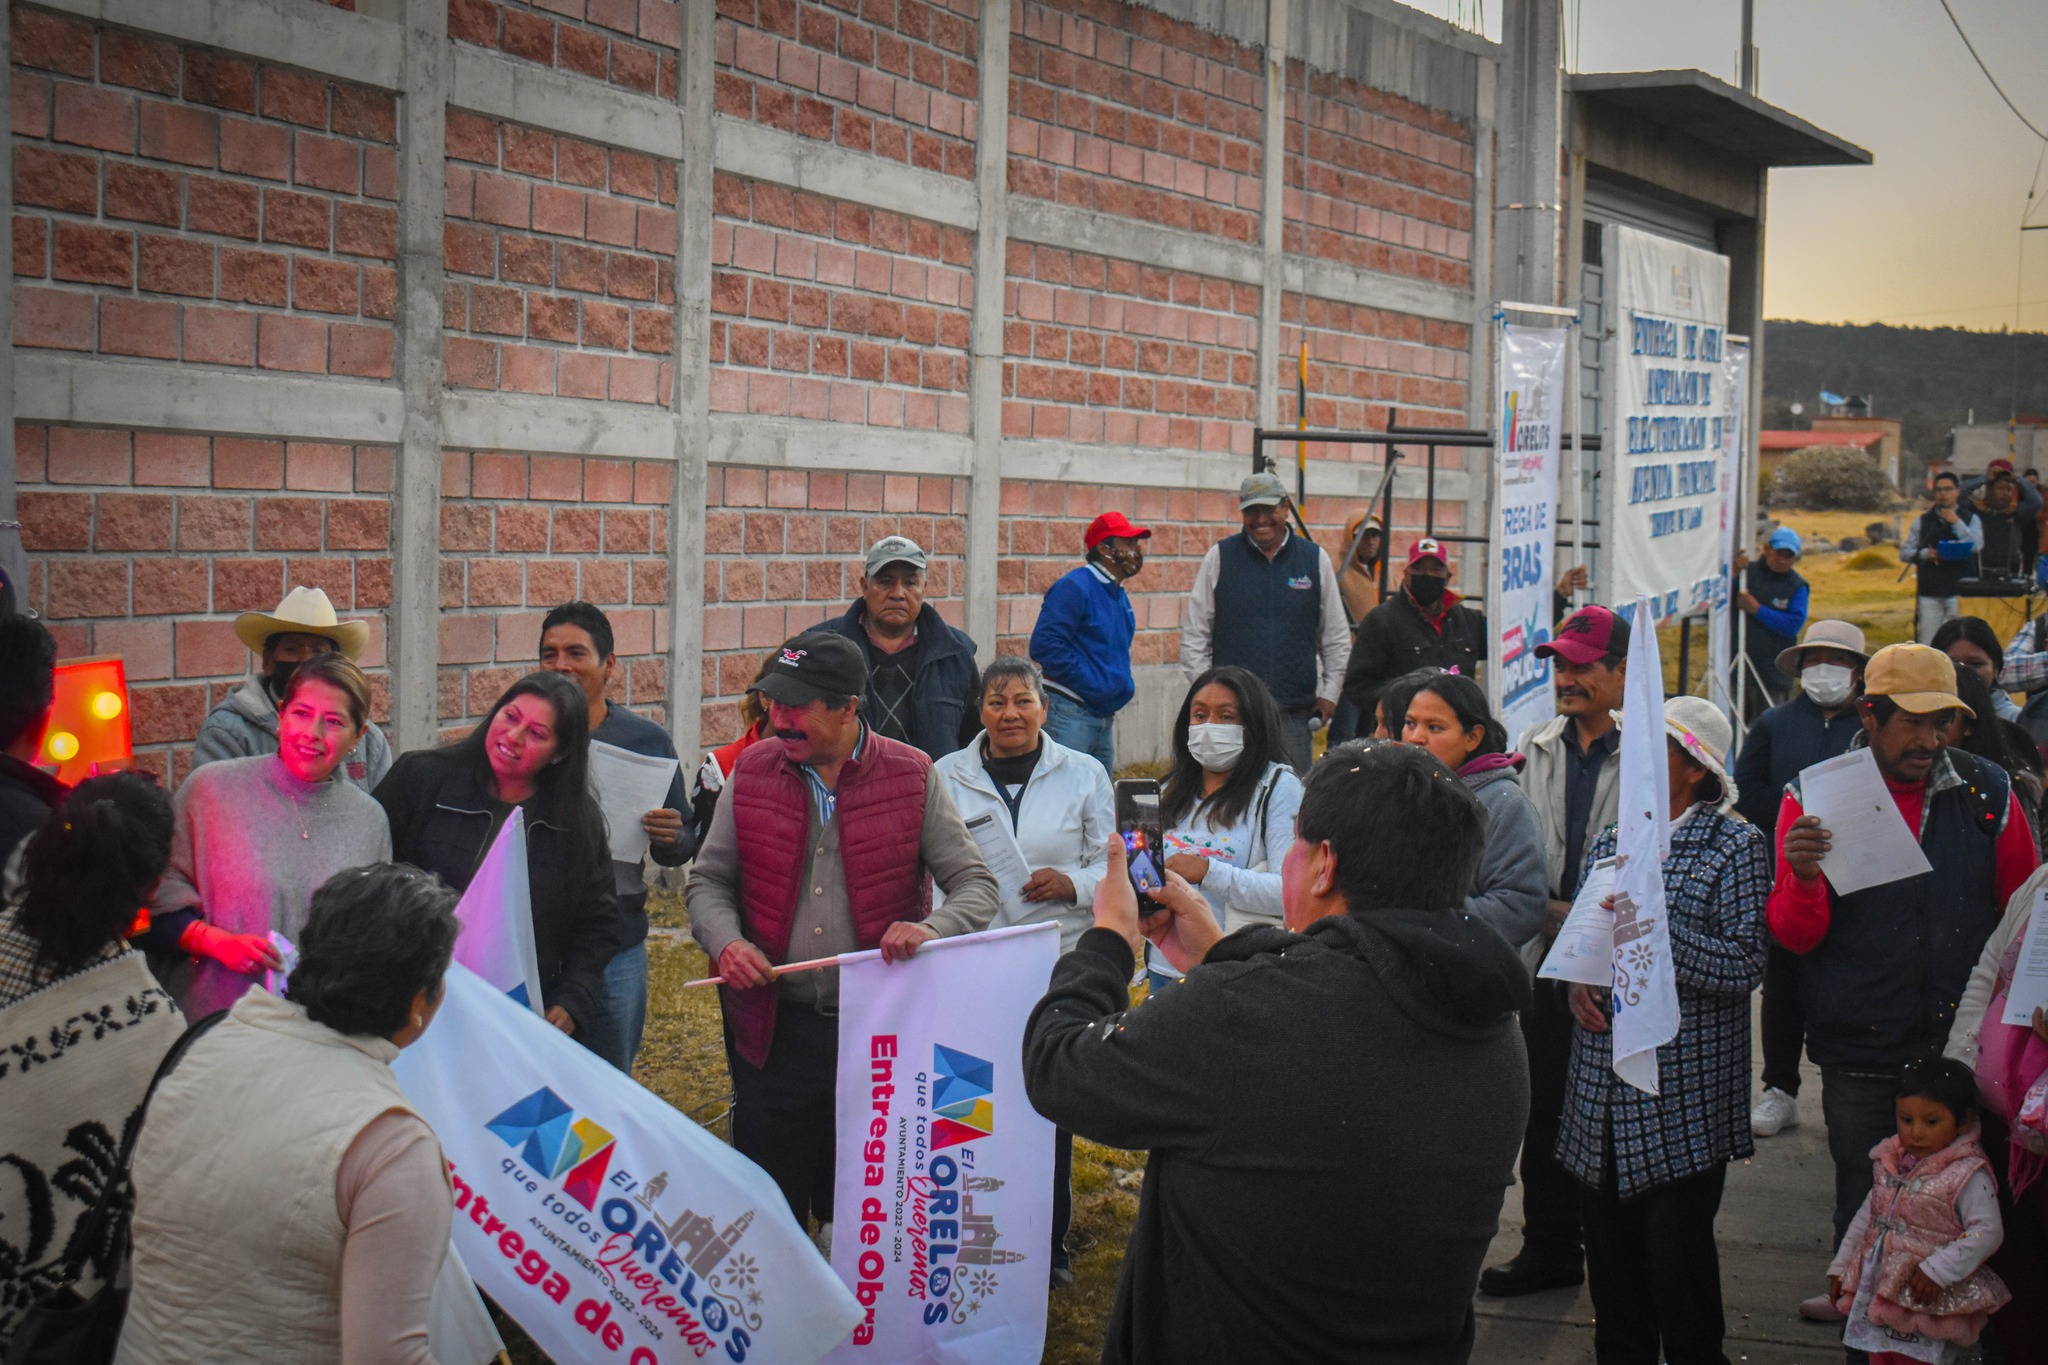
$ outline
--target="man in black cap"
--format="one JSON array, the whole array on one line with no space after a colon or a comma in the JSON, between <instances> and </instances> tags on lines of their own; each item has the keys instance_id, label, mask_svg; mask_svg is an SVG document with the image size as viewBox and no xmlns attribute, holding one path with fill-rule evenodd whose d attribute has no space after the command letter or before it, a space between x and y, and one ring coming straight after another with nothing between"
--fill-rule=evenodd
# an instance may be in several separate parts
<instances>
[{"instance_id":1,"label":"man in black cap","mask_svg":"<svg viewBox=\"0 0 2048 1365\"><path fill-rule=\"evenodd\" d=\"M745 751L718 801L687 891L693 935L718 968L734 1094L732 1144L776 1179L800 1224L814 1214L828 1252L834 1187L838 977L832 968L777 977L777 966L879 947L886 961L905 961L928 939L985 929L1000 906L1000 891L926 754L871 730L861 716L867 669L859 644L824 628L789 639L765 667L755 685L768 701L771 737ZM932 883L945 892L944 906L932 910Z\"/></svg>"}]
</instances>

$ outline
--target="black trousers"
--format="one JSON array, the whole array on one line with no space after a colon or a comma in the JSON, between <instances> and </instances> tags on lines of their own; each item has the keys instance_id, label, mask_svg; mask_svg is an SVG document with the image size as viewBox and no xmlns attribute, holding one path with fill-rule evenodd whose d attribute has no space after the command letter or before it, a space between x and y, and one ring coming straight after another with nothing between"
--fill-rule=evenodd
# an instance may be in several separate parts
<instances>
[{"instance_id":1,"label":"black trousers","mask_svg":"<svg viewBox=\"0 0 2048 1365\"><path fill-rule=\"evenodd\" d=\"M1595 1317L1595 1361L1600 1365L1729 1365L1723 1347L1725 1326L1714 1225L1725 1187L1726 1166L1649 1191L1625 1202L1618 1197L1611 1155L1601 1191L1580 1188L1588 1279Z\"/></svg>"},{"instance_id":2,"label":"black trousers","mask_svg":"<svg viewBox=\"0 0 2048 1365\"><path fill-rule=\"evenodd\" d=\"M1797 1097L1800 1087L1800 1066L1804 1043L1804 1017L1800 994L1800 957L1774 942L1769 943L1761 996L1760 1021L1763 1084Z\"/></svg>"},{"instance_id":3,"label":"black trousers","mask_svg":"<svg viewBox=\"0 0 2048 1365\"><path fill-rule=\"evenodd\" d=\"M1070 1256L1064 1242L1071 1224L1073 1203L1072 1196L1073 1134L1065 1129L1055 1129L1055 1160L1052 1197L1051 1264L1054 1269L1070 1266Z\"/></svg>"},{"instance_id":4,"label":"black trousers","mask_svg":"<svg viewBox=\"0 0 2048 1365\"><path fill-rule=\"evenodd\" d=\"M782 1001L765 1067L755 1068L740 1057L727 1036L728 1060L734 1087L732 1146L764 1169L778 1184L800 1226L811 1215L822 1225L833 1221L836 1138L837 1017Z\"/></svg>"},{"instance_id":5,"label":"black trousers","mask_svg":"<svg viewBox=\"0 0 2048 1365\"><path fill-rule=\"evenodd\" d=\"M1577 1265L1581 1247L1579 1182L1559 1164L1554 1156L1564 1101L1573 1027L1566 983L1548 979L1536 980L1531 1007L1521 1015L1530 1073L1530 1106L1519 1164L1524 1212L1523 1254L1539 1260L1556 1259Z\"/></svg>"}]
</instances>

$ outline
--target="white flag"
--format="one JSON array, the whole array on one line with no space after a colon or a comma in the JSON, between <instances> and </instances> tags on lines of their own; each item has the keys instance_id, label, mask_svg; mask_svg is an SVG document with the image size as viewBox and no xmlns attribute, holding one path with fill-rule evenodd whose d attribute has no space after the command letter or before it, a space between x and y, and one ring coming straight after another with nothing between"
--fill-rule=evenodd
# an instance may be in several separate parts
<instances>
[{"instance_id":1,"label":"white flag","mask_svg":"<svg viewBox=\"0 0 2048 1365\"><path fill-rule=\"evenodd\" d=\"M538 1014L544 1013L532 923L529 872L522 810L514 809L506 820L454 911L461 926L454 953L454 960Z\"/></svg>"},{"instance_id":2,"label":"white flag","mask_svg":"<svg viewBox=\"0 0 2048 1365\"><path fill-rule=\"evenodd\" d=\"M1667 732L1663 719L1663 676L1655 621L1648 598L1638 595L1632 625L1619 753L1619 808L1613 962L1613 1067L1619 1078L1650 1095L1659 1093L1656 1048L1677 1036L1680 1009L1672 963L1661 865L1669 852L1670 828Z\"/></svg>"},{"instance_id":3,"label":"white flag","mask_svg":"<svg viewBox=\"0 0 2048 1365\"><path fill-rule=\"evenodd\" d=\"M842 958L841 975L833 1266L864 1307L864 1316L831 1359L893 1364L1037 1362L1042 1356L1049 1281L1053 1125L1030 1108L1023 1086L1021 1043L1029 1013L1042 996L1058 953L1057 925L1040 923L927 942L908 963L884 964L875 951Z\"/></svg>"},{"instance_id":4,"label":"white flag","mask_svg":"<svg viewBox=\"0 0 2048 1365\"><path fill-rule=\"evenodd\" d=\"M791 1215L780 1189L758 1167L607 1063L459 965L449 968L443 1005L427 1033L400 1056L393 1068L409 1099L435 1130L447 1160L455 1197L454 1244L480 1286L555 1360L647 1365L702 1361L815 1363L860 1319L861 1311Z\"/></svg>"}]
</instances>

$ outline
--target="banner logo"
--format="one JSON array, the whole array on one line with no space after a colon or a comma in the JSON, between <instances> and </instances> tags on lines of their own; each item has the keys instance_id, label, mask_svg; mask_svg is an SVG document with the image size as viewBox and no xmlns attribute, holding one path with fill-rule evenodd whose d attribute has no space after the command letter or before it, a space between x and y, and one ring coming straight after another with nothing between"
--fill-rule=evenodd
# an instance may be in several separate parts
<instances>
[{"instance_id":1,"label":"banner logo","mask_svg":"<svg viewBox=\"0 0 2048 1365\"><path fill-rule=\"evenodd\" d=\"M563 1191L587 1209L594 1209L616 1145L612 1133L586 1117L581 1119L552 1090L544 1087L508 1108L484 1126L518 1151L527 1164L562 1185Z\"/></svg>"},{"instance_id":2,"label":"banner logo","mask_svg":"<svg viewBox=\"0 0 2048 1365\"><path fill-rule=\"evenodd\" d=\"M939 1150L993 1136L994 1116L991 1098L994 1086L993 1065L969 1054L940 1045L934 1045L934 1113L940 1116L933 1125L931 1150Z\"/></svg>"}]
</instances>

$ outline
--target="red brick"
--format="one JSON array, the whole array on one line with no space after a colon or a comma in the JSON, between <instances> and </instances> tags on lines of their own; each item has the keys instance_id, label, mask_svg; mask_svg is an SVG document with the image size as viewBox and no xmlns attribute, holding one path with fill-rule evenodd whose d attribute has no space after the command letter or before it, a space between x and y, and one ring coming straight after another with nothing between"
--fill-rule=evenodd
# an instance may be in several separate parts
<instances>
[{"instance_id":1,"label":"red brick","mask_svg":"<svg viewBox=\"0 0 2048 1365\"><path fill-rule=\"evenodd\" d=\"M286 583L318 588L326 592L336 609L345 612L354 609L354 584L353 561L345 558L311 558L293 557L286 561ZM367 656L362 662L369 663Z\"/></svg>"},{"instance_id":2,"label":"red brick","mask_svg":"<svg viewBox=\"0 0 2048 1365\"><path fill-rule=\"evenodd\" d=\"M391 378L394 372L395 336L390 327L337 323L331 327L331 369L332 373L371 378Z\"/></svg>"},{"instance_id":3,"label":"red brick","mask_svg":"<svg viewBox=\"0 0 2048 1365\"><path fill-rule=\"evenodd\" d=\"M104 493L98 496L94 548L100 551L167 551L173 547L173 500L170 496Z\"/></svg>"},{"instance_id":4,"label":"red brick","mask_svg":"<svg viewBox=\"0 0 2048 1365\"><path fill-rule=\"evenodd\" d=\"M188 742L195 737L208 709L207 690L202 686L138 687L131 692L132 735L136 744ZM137 755L137 763L140 767L150 755ZM216 623L185 623L193 625Z\"/></svg>"},{"instance_id":5,"label":"red brick","mask_svg":"<svg viewBox=\"0 0 2048 1365\"><path fill-rule=\"evenodd\" d=\"M178 359L178 306L171 303L114 296L103 298L100 304L101 353L173 360Z\"/></svg>"},{"instance_id":6,"label":"red brick","mask_svg":"<svg viewBox=\"0 0 2048 1365\"><path fill-rule=\"evenodd\" d=\"M543 179L552 179L554 175L554 161L555 137L549 133L508 124L502 127L502 165L504 169Z\"/></svg>"},{"instance_id":7,"label":"red brick","mask_svg":"<svg viewBox=\"0 0 2048 1365\"><path fill-rule=\"evenodd\" d=\"M157 235L145 235L139 241L139 286L144 291L210 298L214 295L214 248L203 242Z\"/></svg>"},{"instance_id":8,"label":"red brick","mask_svg":"<svg viewBox=\"0 0 2048 1365\"><path fill-rule=\"evenodd\" d=\"M186 310L184 321L184 359L189 362L241 366L253 365L255 358L256 316L237 310L193 307Z\"/></svg>"},{"instance_id":9,"label":"red brick","mask_svg":"<svg viewBox=\"0 0 2048 1365\"><path fill-rule=\"evenodd\" d=\"M459 111L450 111L446 117L446 145L448 155L459 160L494 166L498 164L498 125L479 116Z\"/></svg>"},{"instance_id":10,"label":"red brick","mask_svg":"<svg viewBox=\"0 0 2048 1365\"><path fill-rule=\"evenodd\" d=\"M301 256L294 259L292 265L292 304L298 310L353 315L358 311L360 294L358 268L351 264Z\"/></svg>"},{"instance_id":11,"label":"red brick","mask_svg":"<svg viewBox=\"0 0 2048 1365\"><path fill-rule=\"evenodd\" d=\"M364 316L388 320L396 320L396 272L388 267L367 266L363 272L363 293L362 312Z\"/></svg>"},{"instance_id":12,"label":"red brick","mask_svg":"<svg viewBox=\"0 0 2048 1365\"><path fill-rule=\"evenodd\" d=\"M131 480L131 437L127 432L53 426L49 431L48 482L61 484L127 485Z\"/></svg>"},{"instance_id":13,"label":"red brick","mask_svg":"<svg viewBox=\"0 0 2048 1365\"><path fill-rule=\"evenodd\" d=\"M97 164L93 158L24 145L16 150L14 192L17 205L31 205L87 214L96 212L99 204Z\"/></svg>"},{"instance_id":14,"label":"red brick","mask_svg":"<svg viewBox=\"0 0 2048 1365\"><path fill-rule=\"evenodd\" d=\"M293 183L354 195L358 191L361 181L361 154L357 144L335 138L301 132L293 137Z\"/></svg>"},{"instance_id":15,"label":"red brick","mask_svg":"<svg viewBox=\"0 0 2048 1365\"><path fill-rule=\"evenodd\" d=\"M393 485L394 452L388 448L358 448L355 453L355 488L362 492L389 493Z\"/></svg>"},{"instance_id":16,"label":"red brick","mask_svg":"<svg viewBox=\"0 0 2048 1365\"><path fill-rule=\"evenodd\" d=\"M53 278L63 280L123 286L132 285L134 277L134 233L68 222L56 224L52 263Z\"/></svg>"},{"instance_id":17,"label":"red brick","mask_svg":"<svg viewBox=\"0 0 2048 1365\"><path fill-rule=\"evenodd\" d=\"M332 131L340 135L387 143L395 141L395 96L388 92L337 83L332 92Z\"/></svg>"},{"instance_id":18,"label":"red brick","mask_svg":"<svg viewBox=\"0 0 2048 1365\"><path fill-rule=\"evenodd\" d=\"M474 331L498 335L523 336L525 332L523 294L517 290L481 285L471 289L469 327Z\"/></svg>"},{"instance_id":19,"label":"red brick","mask_svg":"<svg viewBox=\"0 0 2048 1365\"><path fill-rule=\"evenodd\" d=\"M171 173L116 161L106 166L105 211L108 217L153 223L175 227L181 222L181 202L178 177Z\"/></svg>"},{"instance_id":20,"label":"red brick","mask_svg":"<svg viewBox=\"0 0 2048 1365\"><path fill-rule=\"evenodd\" d=\"M255 545L258 550L317 550L322 549L323 503L315 499L285 498L260 498L255 503Z\"/></svg>"},{"instance_id":21,"label":"red brick","mask_svg":"<svg viewBox=\"0 0 2048 1365\"><path fill-rule=\"evenodd\" d=\"M249 547L251 508L247 498L217 498L179 497L178 502L178 549L184 552L200 551L245 550Z\"/></svg>"},{"instance_id":22,"label":"red brick","mask_svg":"<svg viewBox=\"0 0 2048 1365\"><path fill-rule=\"evenodd\" d=\"M282 442L253 440L222 437L215 440L212 483L218 488L278 489L283 487L284 452Z\"/></svg>"},{"instance_id":23,"label":"red brick","mask_svg":"<svg viewBox=\"0 0 2048 1365\"><path fill-rule=\"evenodd\" d=\"M330 201L323 198L283 190L265 190L264 195L264 240L326 250L330 241Z\"/></svg>"},{"instance_id":24,"label":"red brick","mask_svg":"<svg viewBox=\"0 0 2048 1365\"><path fill-rule=\"evenodd\" d=\"M134 481L137 486L167 486L206 487L210 484L211 443L207 437L144 433L137 433L134 438L133 454ZM191 314L187 316L187 340L189 353Z\"/></svg>"},{"instance_id":25,"label":"red brick","mask_svg":"<svg viewBox=\"0 0 2048 1365\"><path fill-rule=\"evenodd\" d=\"M526 229L530 222L530 188L526 182L495 174L479 173L475 181L474 216L479 220L504 226Z\"/></svg>"},{"instance_id":26,"label":"red brick","mask_svg":"<svg viewBox=\"0 0 2048 1365\"><path fill-rule=\"evenodd\" d=\"M25 287L16 287L14 303L14 342L23 346L86 351L93 350L95 309L92 296L84 293Z\"/></svg>"},{"instance_id":27,"label":"red brick","mask_svg":"<svg viewBox=\"0 0 2048 1365\"><path fill-rule=\"evenodd\" d=\"M53 110L54 141L93 147L101 150L128 153L135 151L136 102L133 97L114 91L60 82L54 89Z\"/></svg>"},{"instance_id":28,"label":"red brick","mask_svg":"<svg viewBox=\"0 0 2048 1365\"><path fill-rule=\"evenodd\" d=\"M524 575L519 561L506 559L471 559L468 566L468 605L489 607L506 606L524 605Z\"/></svg>"},{"instance_id":29,"label":"red brick","mask_svg":"<svg viewBox=\"0 0 2048 1365\"><path fill-rule=\"evenodd\" d=\"M222 300L281 307L286 304L289 290L289 258L281 253L223 248L221 252L219 296Z\"/></svg>"},{"instance_id":30,"label":"red brick","mask_svg":"<svg viewBox=\"0 0 2048 1365\"><path fill-rule=\"evenodd\" d=\"M322 322L295 317L264 315L259 321L257 363L260 368L308 373L325 373L327 368L327 326Z\"/></svg>"},{"instance_id":31,"label":"red brick","mask_svg":"<svg viewBox=\"0 0 2048 1365\"><path fill-rule=\"evenodd\" d=\"M536 456L530 460L529 497L538 500L579 501L583 496L583 475L582 462L572 457L552 457Z\"/></svg>"},{"instance_id":32,"label":"red brick","mask_svg":"<svg viewBox=\"0 0 2048 1365\"><path fill-rule=\"evenodd\" d=\"M254 64L234 58L216 50L203 48L186 48L184 54L184 96L187 100L244 113L254 113L256 105L256 73Z\"/></svg>"},{"instance_id":33,"label":"red brick","mask_svg":"<svg viewBox=\"0 0 2048 1365\"><path fill-rule=\"evenodd\" d=\"M596 509L566 508L556 510L553 515L551 542L553 551L558 554L586 554L599 552L601 544L601 515Z\"/></svg>"},{"instance_id":34,"label":"red brick","mask_svg":"<svg viewBox=\"0 0 2048 1365\"><path fill-rule=\"evenodd\" d=\"M179 164L211 168L215 165L219 143L218 116L208 110L144 100L140 112L140 154L147 158Z\"/></svg>"},{"instance_id":35,"label":"red brick","mask_svg":"<svg viewBox=\"0 0 2048 1365\"><path fill-rule=\"evenodd\" d=\"M179 613L202 612L208 610L209 574L205 559L187 558L136 560L135 573L146 586L143 598L135 604L138 615L159 615ZM181 537L184 513L180 510Z\"/></svg>"},{"instance_id":36,"label":"red brick","mask_svg":"<svg viewBox=\"0 0 2048 1365\"><path fill-rule=\"evenodd\" d=\"M48 566L48 616L59 619L70 618L123 617L129 615L130 565L124 560L94 559L59 559Z\"/></svg>"},{"instance_id":37,"label":"red brick","mask_svg":"<svg viewBox=\"0 0 2048 1365\"><path fill-rule=\"evenodd\" d=\"M303 443L291 443L286 446L286 487L290 489L347 493L354 489L355 453L351 447L342 445Z\"/></svg>"},{"instance_id":38,"label":"red brick","mask_svg":"<svg viewBox=\"0 0 2048 1365\"><path fill-rule=\"evenodd\" d=\"M608 362L603 355L581 352L563 352L558 367L557 393L561 396L599 399L606 398L609 389Z\"/></svg>"},{"instance_id":39,"label":"red brick","mask_svg":"<svg viewBox=\"0 0 2048 1365\"><path fill-rule=\"evenodd\" d=\"M281 598L285 590L283 561L275 558L259 559L221 558L213 561L213 606L216 611L270 610Z\"/></svg>"},{"instance_id":40,"label":"red brick","mask_svg":"<svg viewBox=\"0 0 2048 1365\"><path fill-rule=\"evenodd\" d=\"M516 345L506 345L501 352L500 375L500 390L510 392L549 395L554 393L554 350Z\"/></svg>"},{"instance_id":41,"label":"red brick","mask_svg":"<svg viewBox=\"0 0 2048 1365\"><path fill-rule=\"evenodd\" d=\"M447 382L452 386L492 389L497 388L498 348L496 344L451 336L444 339L444 364Z\"/></svg>"},{"instance_id":42,"label":"red brick","mask_svg":"<svg viewBox=\"0 0 2048 1365\"><path fill-rule=\"evenodd\" d=\"M345 254L391 260L396 258L397 213L395 209L345 202L337 207L335 223L335 250Z\"/></svg>"},{"instance_id":43,"label":"red brick","mask_svg":"<svg viewBox=\"0 0 2048 1365\"><path fill-rule=\"evenodd\" d=\"M87 550L91 548L93 519L93 496L86 493L58 493L24 490L18 496L18 516L22 524L21 539L24 548L31 551Z\"/></svg>"},{"instance_id":44,"label":"red brick","mask_svg":"<svg viewBox=\"0 0 2048 1365\"><path fill-rule=\"evenodd\" d=\"M17 8L11 14L12 60L19 65L55 71L87 79L93 75L93 29L84 23L35 10Z\"/></svg>"},{"instance_id":45,"label":"red brick","mask_svg":"<svg viewBox=\"0 0 2048 1365\"><path fill-rule=\"evenodd\" d=\"M509 8L504 14L503 46L505 51L514 56L552 66L555 52L555 25L542 16Z\"/></svg>"},{"instance_id":46,"label":"red brick","mask_svg":"<svg viewBox=\"0 0 2048 1365\"><path fill-rule=\"evenodd\" d=\"M249 650L241 643L229 621L182 621L173 623L175 674L180 677L228 677L244 671L248 668ZM268 609L276 604L279 594L273 594L267 603L249 595L257 590L254 575L244 575L246 582L231 578L228 588L250 604L239 609ZM219 601L222 585L216 575L216 609L227 610ZM277 565L278 575L281 581L281 565ZM190 738L185 733L175 738Z\"/></svg>"},{"instance_id":47,"label":"red brick","mask_svg":"<svg viewBox=\"0 0 2048 1365\"><path fill-rule=\"evenodd\" d=\"M328 506L327 546L329 550L382 550L388 547L389 502L382 500L352 499L331 502Z\"/></svg>"},{"instance_id":48,"label":"red brick","mask_svg":"<svg viewBox=\"0 0 2048 1365\"><path fill-rule=\"evenodd\" d=\"M94 626L94 652L119 655L123 661L125 674L130 682L170 678L172 669L172 624L164 621L107 621Z\"/></svg>"},{"instance_id":49,"label":"red brick","mask_svg":"<svg viewBox=\"0 0 2048 1365\"><path fill-rule=\"evenodd\" d=\"M546 286L553 282L553 252L550 244L541 239L517 234L501 234L499 246L500 278L505 281Z\"/></svg>"},{"instance_id":50,"label":"red brick","mask_svg":"<svg viewBox=\"0 0 2048 1365\"><path fill-rule=\"evenodd\" d=\"M328 86L326 79L267 64L262 70L262 109L265 116L310 127L323 128L327 125Z\"/></svg>"},{"instance_id":51,"label":"red brick","mask_svg":"<svg viewBox=\"0 0 2048 1365\"><path fill-rule=\"evenodd\" d=\"M254 240L260 233L260 191L254 185L195 176L187 179L187 226L197 231Z\"/></svg>"},{"instance_id":52,"label":"red brick","mask_svg":"<svg viewBox=\"0 0 2048 1365\"><path fill-rule=\"evenodd\" d=\"M388 558L360 559L356 561L356 588L355 599L357 610L389 607L390 602L390 562Z\"/></svg>"},{"instance_id":53,"label":"red brick","mask_svg":"<svg viewBox=\"0 0 2048 1365\"><path fill-rule=\"evenodd\" d=\"M397 160L395 151L388 147L371 146L364 149L364 194L369 197L391 201L398 199Z\"/></svg>"}]
</instances>

